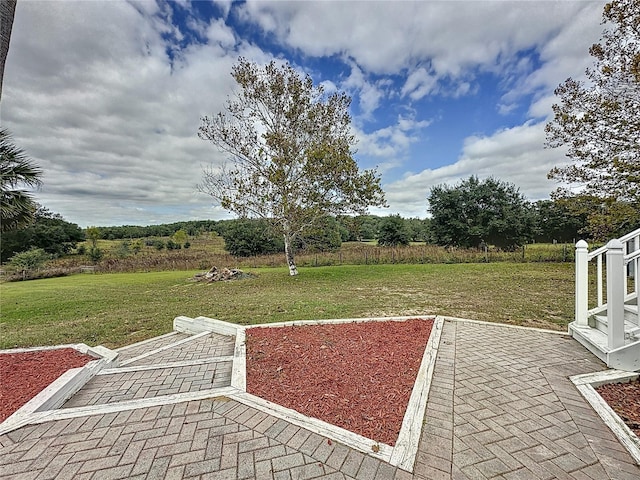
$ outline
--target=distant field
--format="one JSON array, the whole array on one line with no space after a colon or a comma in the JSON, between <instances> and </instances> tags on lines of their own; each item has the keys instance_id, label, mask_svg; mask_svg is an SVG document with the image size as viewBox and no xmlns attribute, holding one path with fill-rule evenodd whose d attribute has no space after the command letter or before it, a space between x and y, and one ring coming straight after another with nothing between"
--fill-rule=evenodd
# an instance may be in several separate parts
<instances>
[{"instance_id":1,"label":"distant field","mask_svg":"<svg viewBox=\"0 0 640 480\"><path fill-rule=\"evenodd\" d=\"M481 264L364 265L302 268L299 277L288 277L286 268L245 269L258 275L252 279L225 283L205 284L189 281L196 270L141 273L85 274L49 279L0 284L0 348L82 342L92 345L102 344L113 348L171 331L173 318L178 315L197 316L202 315L244 324L304 319L437 314L562 330L573 317L573 265L569 263L502 263Z\"/></svg>"},{"instance_id":2,"label":"distant field","mask_svg":"<svg viewBox=\"0 0 640 480\"><path fill-rule=\"evenodd\" d=\"M224 239L214 232L210 233L206 233L196 236L189 237L190 249L202 252L218 254L223 254L227 253L224 248ZM115 254L122 243L126 242L130 244L140 241L143 245L146 240L156 239L161 240L166 243L172 237L149 237L140 239L121 239L111 240L101 239L97 240L97 247L109 254ZM153 246L144 246L141 253L153 253L157 251ZM91 241L87 240L78 244L78 247L83 246L88 250L91 246Z\"/></svg>"},{"instance_id":3,"label":"distant field","mask_svg":"<svg viewBox=\"0 0 640 480\"><path fill-rule=\"evenodd\" d=\"M365 242L344 242L339 250L331 252L296 252L296 262L299 267L314 267L338 265L422 264L488 263L501 262L573 262L574 245L562 244L530 244L511 252L505 252L493 250L447 248L421 243L414 243L406 247L379 247L374 240ZM224 239L213 232L189 239L190 248L177 250L158 249L144 244L146 239L128 240L129 246L123 251L123 240L99 240L98 247L105 253L104 257L96 266L98 271L109 273L141 272L200 269L207 270L213 266L246 268L277 267L286 266L284 253L245 258L232 256L224 250ZM71 255L53 262L53 267L72 269L92 263L85 255ZM138 241L144 246L136 253L132 245ZM155 239L166 242L170 237ZM84 246L88 249L90 245L85 242Z\"/></svg>"}]
</instances>

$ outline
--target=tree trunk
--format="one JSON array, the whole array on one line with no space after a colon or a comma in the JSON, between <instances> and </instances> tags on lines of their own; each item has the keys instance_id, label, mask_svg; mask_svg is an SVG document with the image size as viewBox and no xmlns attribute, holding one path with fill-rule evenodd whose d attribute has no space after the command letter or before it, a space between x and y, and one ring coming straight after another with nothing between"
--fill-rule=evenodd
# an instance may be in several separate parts
<instances>
[{"instance_id":1,"label":"tree trunk","mask_svg":"<svg viewBox=\"0 0 640 480\"><path fill-rule=\"evenodd\" d=\"M289 268L290 275L293 276L298 275L297 268L295 264L293 252L293 247L291 244L291 238L286 232L284 235L285 254Z\"/></svg>"},{"instance_id":2,"label":"tree trunk","mask_svg":"<svg viewBox=\"0 0 640 480\"><path fill-rule=\"evenodd\" d=\"M0 4L0 83L0 99L2 92L3 78L6 59L8 54L10 40L15 13L16 5L16 0L3 0Z\"/></svg>"}]
</instances>

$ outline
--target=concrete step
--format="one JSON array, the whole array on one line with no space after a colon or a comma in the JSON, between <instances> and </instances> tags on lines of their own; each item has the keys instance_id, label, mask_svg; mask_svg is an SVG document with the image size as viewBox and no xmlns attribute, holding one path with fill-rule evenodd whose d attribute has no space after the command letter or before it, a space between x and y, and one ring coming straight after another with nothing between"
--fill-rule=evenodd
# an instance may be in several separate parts
<instances>
[{"instance_id":1,"label":"concrete step","mask_svg":"<svg viewBox=\"0 0 640 480\"><path fill-rule=\"evenodd\" d=\"M588 327L577 327L572 322L569 326L569 332L571 336L604 362L607 363L607 354L609 350L607 336L604 332L596 328Z\"/></svg>"},{"instance_id":2,"label":"concrete step","mask_svg":"<svg viewBox=\"0 0 640 480\"><path fill-rule=\"evenodd\" d=\"M609 348L607 335L602 331L595 328L576 326L574 322L569 325L569 332L571 336L604 362L608 367L628 371L640 371L640 340L634 336L627 337L625 334L625 345L614 349ZM629 333L636 333L640 338L640 328L634 326L634 329L630 329Z\"/></svg>"},{"instance_id":3,"label":"concrete step","mask_svg":"<svg viewBox=\"0 0 640 480\"><path fill-rule=\"evenodd\" d=\"M625 306L625 339L633 339L637 337L640 338L640 327L637 323L638 317L636 312L628 311ZM608 325L608 317L605 315L592 315L588 321L589 326L594 329L601 331L606 337Z\"/></svg>"}]
</instances>

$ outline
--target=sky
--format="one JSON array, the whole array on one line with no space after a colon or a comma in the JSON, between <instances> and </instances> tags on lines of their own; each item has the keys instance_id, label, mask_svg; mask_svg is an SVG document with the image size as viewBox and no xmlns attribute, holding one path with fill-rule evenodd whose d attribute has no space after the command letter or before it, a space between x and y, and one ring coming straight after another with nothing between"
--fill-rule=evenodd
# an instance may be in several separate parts
<instances>
[{"instance_id":1,"label":"sky","mask_svg":"<svg viewBox=\"0 0 640 480\"><path fill-rule=\"evenodd\" d=\"M43 186L33 194L39 203L81 227L158 224L189 220L234 218L197 189L206 167L223 163L226 156L196 134L202 118L224 111L226 101L238 87L229 72L240 56L263 65L271 60L286 61L329 91L344 91L352 97L352 128L358 141L354 157L362 169L377 168L389 207L369 209L372 214L424 218L428 216L428 194L436 184L454 185L472 175L514 183L529 201L546 199L558 185L546 178L549 170L568 161L561 149L545 149L544 125L551 119L555 88L567 78L585 79L584 70L593 64L587 49L601 37L603 0L457 1L247 1L54 1L20 0L17 5L0 104L0 121L21 148L43 169Z\"/></svg>"}]
</instances>

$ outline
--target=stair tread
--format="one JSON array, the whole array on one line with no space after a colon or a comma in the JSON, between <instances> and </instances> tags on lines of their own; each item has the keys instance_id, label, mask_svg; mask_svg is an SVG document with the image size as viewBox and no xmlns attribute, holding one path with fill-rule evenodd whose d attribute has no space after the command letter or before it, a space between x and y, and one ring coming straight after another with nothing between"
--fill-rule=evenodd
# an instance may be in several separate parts
<instances>
[{"instance_id":1,"label":"stair tread","mask_svg":"<svg viewBox=\"0 0 640 480\"><path fill-rule=\"evenodd\" d=\"M605 315L593 315L592 318L594 318L601 326L606 328L608 324L608 317ZM633 322L629 321L629 319L625 317L625 331L627 331L633 329L638 328L638 325ZM596 327L591 327L598 329L597 325Z\"/></svg>"}]
</instances>

